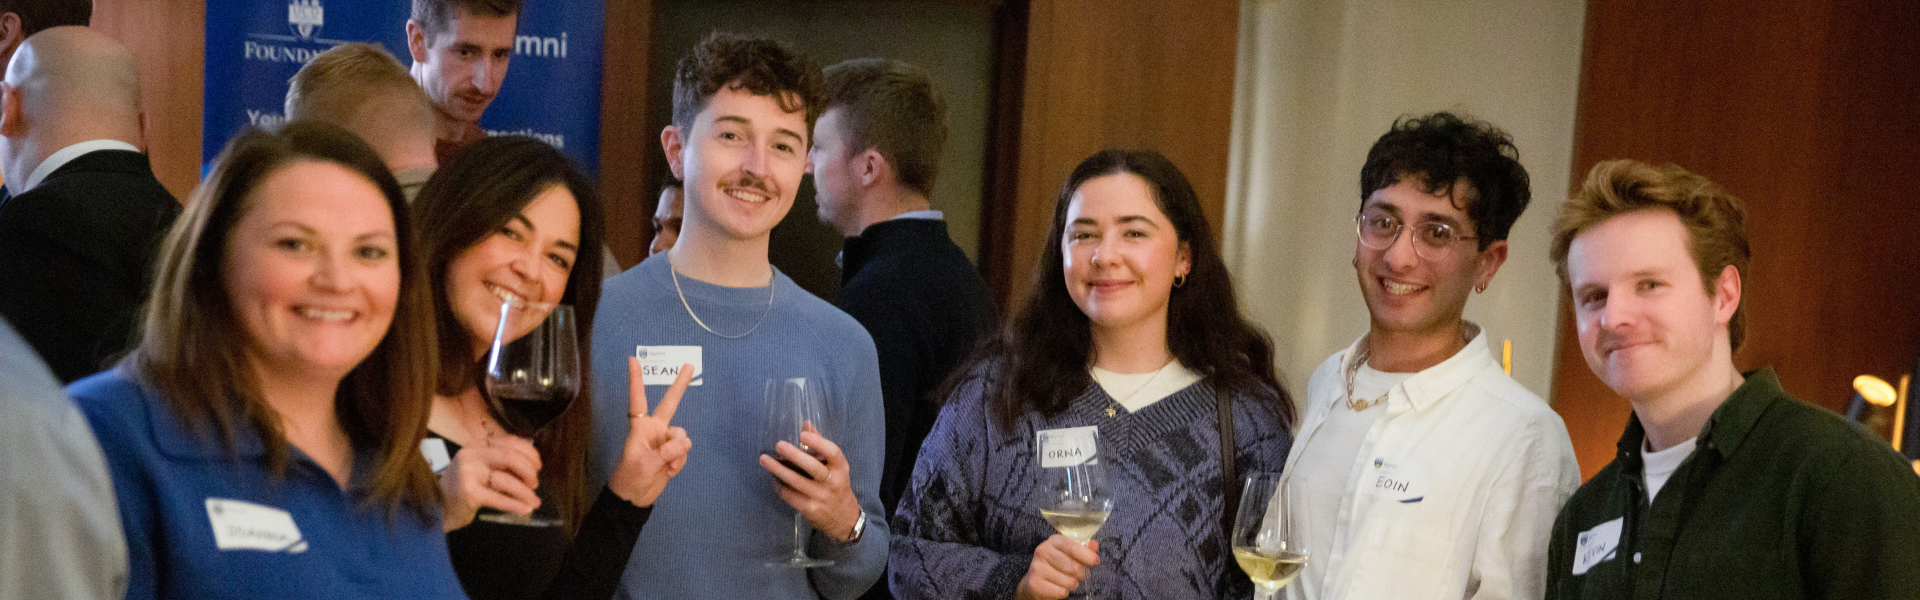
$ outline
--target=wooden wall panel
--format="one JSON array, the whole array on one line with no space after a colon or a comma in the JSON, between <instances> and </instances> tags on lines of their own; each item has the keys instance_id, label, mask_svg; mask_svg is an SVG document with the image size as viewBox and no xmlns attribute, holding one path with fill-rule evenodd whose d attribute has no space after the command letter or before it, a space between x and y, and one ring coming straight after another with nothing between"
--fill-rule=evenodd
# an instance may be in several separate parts
<instances>
[{"instance_id":1,"label":"wooden wall panel","mask_svg":"<svg viewBox=\"0 0 1920 600\"><path fill-rule=\"evenodd\" d=\"M158 179L183 203L199 181L202 131L205 0L95 0L91 26L126 45L138 59L142 90L142 106L146 120L146 148Z\"/></svg>"},{"instance_id":2,"label":"wooden wall panel","mask_svg":"<svg viewBox=\"0 0 1920 600\"><path fill-rule=\"evenodd\" d=\"M658 141L660 128L648 128L648 94L655 9L651 0L611 0L605 3L605 43L603 59L599 178L607 222L607 243L623 267L630 267L642 260L653 235L650 218L658 195L649 175L660 170L663 159Z\"/></svg>"},{"instance_id":3,"label":"wooden wall panel","mask_svg":"<svg viewBox=\"0 0 1920 600\"><path fill-rule=\"evenodd\" d=\"M1717 181L1747 203L1754 255L1744 294L1749 336L1734 362L1743 369L1774 365L1790 394L1838 410L1851 395L1850 380L1863 372L1894 378L1912 366L1920 343L1920 201L1920 161L1914 157L1920 134L1920 25L1911 3L1829 0L1594 0L1589 6L1572 182L1576 187L1594 163L1613 157L1675 163ZM1564 297L1552 395L1574 438L1584 474L1589 477L1610 460L1631 407L1602 384L1584 363Z\"/></svg>"},{"instance_id":4,"label":"wooden wall panel","mask_svg":"<svg viewBox=\"0 0 1920 600\"><path fill-rule=\"evenodd\" d=\"M994 190L1005 193L1009 178L1014 196L989 198L983 264L1001 307L1017 307L1046 239L1059 186L1077 163L1100 149L1118 146L1156 149L1171 158L1192 181L1216 230L1224 211L1239 11L1238 3L1209 0L1031 0L1027 17L1019 119L996 121L1018 126L1017 171L1007 175L1005 162L996 166Z\"/></svg>"}]
</instances>

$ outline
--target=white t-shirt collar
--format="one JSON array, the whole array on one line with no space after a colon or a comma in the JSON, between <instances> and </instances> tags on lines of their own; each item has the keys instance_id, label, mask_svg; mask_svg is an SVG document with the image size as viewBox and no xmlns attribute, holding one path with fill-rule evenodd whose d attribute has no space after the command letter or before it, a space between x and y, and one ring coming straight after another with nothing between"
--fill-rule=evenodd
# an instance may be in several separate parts
<instances>
[{"instance_id":1,"label":"white t-shirt collar","mask_svg":"<svg viewBox=\"0 0 1920 600\"><path fill-rule=\"evenodd\" d=\"M36 187L52 173L72 160L88 153L101 150L122 150L140 152L139 148L123 141L108 139L96 139L73 144L59 150L50 155L32 171L18 193L22 194Z\"/></svg>"}]
</instances>

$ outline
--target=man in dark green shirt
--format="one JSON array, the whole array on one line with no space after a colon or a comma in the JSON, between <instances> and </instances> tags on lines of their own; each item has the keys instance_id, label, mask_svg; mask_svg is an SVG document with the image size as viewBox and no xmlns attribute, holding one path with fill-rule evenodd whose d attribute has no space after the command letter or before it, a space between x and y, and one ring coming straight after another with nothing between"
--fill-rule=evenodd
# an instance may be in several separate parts
<instances>
[{"instance_id":1,"label":"man in dark green shirt","mask_svg":"<svg viewBox=\"0 0 1920 600\"><path fill-rule=\"evenodd\" d=\"M1740 300L1749 254L1743 205L1714 183L1674 166L1659 167L1623 160L1596 164L1580 194L1564 205L1555 227L1552 257L1571 292L1582 353L1595 374L1634 405L1615 460L1579 489L1560 511L1549 546L1547 599L1628 598L1759 598L1920 599L1920 478L1884 443L1834 414L1786 395L1770 367L1741 374L1730 359L1745 335Z\"/></svg>"}]
</instances>

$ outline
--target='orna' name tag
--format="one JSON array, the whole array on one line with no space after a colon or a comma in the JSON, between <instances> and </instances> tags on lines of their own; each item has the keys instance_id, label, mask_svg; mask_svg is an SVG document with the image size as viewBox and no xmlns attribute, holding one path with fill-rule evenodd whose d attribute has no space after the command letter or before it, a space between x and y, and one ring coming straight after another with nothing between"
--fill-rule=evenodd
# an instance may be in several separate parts
<instances>
[{"instance_id":1,"label":"'orna' name tag","mask_svg":"<svg viewBox=\"0 0 1920 600\"><path fill-rule=\"evenodd\" d=\"M1624 522L1623 518L1617 518L1598 525L1577 535L1576 544L1571 573L1576 576L1584 574L1597 564L1616 557Z\"/></svg>"},{"instance_id":2,"label":"'orna' name tag","mask_svg":"<svg viewBox=\"0 0 1920 600\"><path fill-rule=\"evenodd\" d=\"M221 550L254 550L295 553L303 552L309 547L288 512L277 508L239 500L208 497L205 503L217 548Z\"/></svg>"},{"instance_id":3,"label":"'orna' name tag","mask_svg":"<svg viewBox=\"0 0 1920 600\"><path fill-rule=\"evenodd\" d=\"M690 386L703 386L702 346L636 346L636 355L639 360L644 385L670 385L674 383L684 365L692 364L694 371Z\"/></svg>"},{"instance_id":4,"label":"'orna' name tag","mask_svg":"<svg viewBox=\"0 0 1920 600\"><path fill-rule=\"evenodd\" d=\"M1038 432L1036 440L1041 457L1042 468L1069 467L1085 463L1095 458L1097 454L1097 426L1042 430Z\"/></svg>"}]
</instances>

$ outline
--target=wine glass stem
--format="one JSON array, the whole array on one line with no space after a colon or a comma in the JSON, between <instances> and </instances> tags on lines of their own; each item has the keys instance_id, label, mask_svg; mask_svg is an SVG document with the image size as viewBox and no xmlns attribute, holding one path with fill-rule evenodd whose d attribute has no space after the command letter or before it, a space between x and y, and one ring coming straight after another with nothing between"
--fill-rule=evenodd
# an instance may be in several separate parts
<instances>
[{"instance_id":1,"label":"wine glass stem","mask_svg":"<svg viewBox=\"0 0 1920 600\"><path fill-rule=\"evenodd\" d=\"M796 559L807 559L808 557L805 548L807 525L803 514L796 512L794 520L794 555Z\"/></svg>"}]
</instances>

